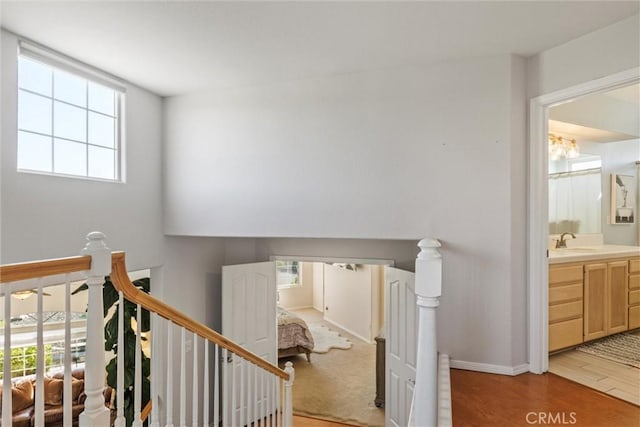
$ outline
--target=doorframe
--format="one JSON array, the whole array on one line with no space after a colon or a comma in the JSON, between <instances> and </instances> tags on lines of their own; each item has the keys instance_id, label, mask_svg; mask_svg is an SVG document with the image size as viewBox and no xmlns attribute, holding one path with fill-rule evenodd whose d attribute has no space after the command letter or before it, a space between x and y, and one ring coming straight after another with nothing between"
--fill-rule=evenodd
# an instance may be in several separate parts
<instances>
[{"instance_id":1,"label":"doorframe","mask_svg":"<svg viewBox=\"0 0 640 427\"><path fill-rule=\"evenodd\" d=\"M640 82L640 66L601 78L532 98L529 105L529 138L528 187L527 230L528 245L527 262L528 267L527 272L529 323L529 371L540 375L548 370L548 264L547 251L548 229L548 149L546 144L534 143L536 141L546 141L548 132L548 111L550 107L569 102L579 97Z\"/></svg>"}]
</instances>

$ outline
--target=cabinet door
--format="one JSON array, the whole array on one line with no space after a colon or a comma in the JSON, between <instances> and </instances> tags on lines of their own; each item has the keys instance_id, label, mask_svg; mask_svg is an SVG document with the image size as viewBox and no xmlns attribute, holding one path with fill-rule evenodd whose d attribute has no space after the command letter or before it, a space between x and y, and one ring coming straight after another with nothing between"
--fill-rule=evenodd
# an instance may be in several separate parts
<instances>
[{"instance_id":1,"label":"cabinet door","mask_svg":"<svg viewBox=\"0 0 640 427\"><path fill-rule=\"evenodd\" d=\"M608 301L607 282L607 263L596 263L594 264L586 264L584 268L584 337L585 341L601 337L607 334Z\"/></svg>"},{"instance_id":2,"label":"cabinet door","mask_svg":"<svg viewBox=\"0 0 640 427\"><path fill-rule=\"evenodd\" d=\"M628 263L625 259L624 261L608 262L608 314L607 318L608 334L612 334L624 331L628 329Z\"/></svg>"}]
</instances>

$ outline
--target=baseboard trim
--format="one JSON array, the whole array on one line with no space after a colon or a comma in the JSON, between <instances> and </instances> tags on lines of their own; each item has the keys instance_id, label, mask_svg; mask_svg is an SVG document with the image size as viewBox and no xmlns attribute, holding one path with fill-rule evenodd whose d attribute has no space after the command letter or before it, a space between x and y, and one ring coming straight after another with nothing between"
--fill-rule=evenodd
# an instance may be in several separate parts
<instances>
[{"instance_id":1,"label":"baseboard trim","mask_svg":"<svg viewBox=\"0 0 640 427\"><path fill-rule=\"evenodd\" d=\"M529 371L529 364L524 364L513 366L499 365L464 361L452 359L450 361L450 367L454 369L460 369L488 373L515 376Z\"/></svg>"},{"instance_id":2,"label":"baseboard trim","mask_svg":"<svg viewBox=\"0 0 640 427\"><path fill-rule=\"evenodd\" d=\"M351 330L347 328L346 328L338 323L329 319L325 316L323 320L337 327L342 329L352 335L369 344L375 344L375 341L371 341L365 338Z\"/></svg>"},{"instance_id":3,"label":"baseboard trim","mask_svg":"<svg viewBox=\"0 0 640 427\"><path fill-rule=\"evenodd\" d=\"M307 305L305 306L301 306L287 307L281 306L286 310L290 310L288 311L294 310L298 310L314 308L313 306Z\"/></svg>"}]
</instances>

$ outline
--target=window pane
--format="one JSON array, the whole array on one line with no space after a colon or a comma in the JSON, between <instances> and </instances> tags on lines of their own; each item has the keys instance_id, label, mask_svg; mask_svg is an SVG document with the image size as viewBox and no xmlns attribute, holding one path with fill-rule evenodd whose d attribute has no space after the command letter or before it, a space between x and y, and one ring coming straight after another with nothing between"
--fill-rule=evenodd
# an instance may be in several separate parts
<instances>
[{"instance_id":1,"label":"window pane","mask_svg":"<svg viewBox=\"0 0 640 427\"><path fill-rule=\"evenodd\" d=\"M114 118L108 117L97 113L89 112L89 134L88 132L89 143L111 148L115 148L114 143L114 139L115 131L114 133L115 120Z\"/></svg>"},{"instance_id":2,"label":"window pane","mask_svg":"<svg viewBox=\"0 0 640 427\"><path fill-rule=\"evenodd\" d=\"M115 179L115 151L111 149L89 146L89 171L88 175L95 178Z\"/></svg>"},{"instance_id":3,"label":"window pane","mask_svg":"<svg viewBox=\"0 0 640 427\"><path fill-rule=\"evenodd\" d=\"M86 110L56 101L54 104L54 136L59 137L77 140L78 141L86 142Z\"/></svg>"},{"instance_id":4,"label":"window pane","mask_svg":"<svg viewBox=\"0 0 640 427\"><path fill-rule=\"evenodd\" d=\"M65 101L79 106L86 107L87 89L87 81L84 79L59 70L55 70L54 75L54 98L56 99Z\"/></svg>"},{"instance_id":5,"label":"window pane","mask_svg":"<svg viewBox=\"0 0 640 427\"><path fill-rule=\"evenodd\" d=\"M19 74L18 72L19 87L45 95L51 96L52 68L46 65L22 56L19 56Z\"/></svg>"},{"instance_id":6,"label":"window pane","mask_svg":"<svg viewBox=\"0 0 640 427\"><path fill-rule=\"evenodd\" d=\"M51 108L51 100L47 98L20 90L18 102L18 129L27 130L47 134L51 134L51 119L52 115Z\"/></svg>"},{"instance_id":7,"label":"window pane","mask_svg":"<svg viewBox=\"0 0 640 427\"><path fill-rule=\"evenodd\" d=\"M86 144L79 143L58 139L54 139L54 172L64 174L86 176Z\"/></svg>"},{"instance_id":8,"label":"window pane","mask_svg":"<svg viewBox=\"0 0 640 427\"><path fill-rule=\"evenodd\" d=\"M115 93L112 89L90 82L89 83L89 109L101 112L115 117L114 107L115 105Z\"/></svg>"},{"instance_id":9,"label":"window pane","mask_svg":"<svg viewBox=\"0 0 640 427\"><path fill-rule=\"evenodd\" d=\"M18 161L17 165L18 169L27 169L48 172L52 172L52 146L51 137L39 135L27 132L18 131Z\"/></svg>"}]
</instances>

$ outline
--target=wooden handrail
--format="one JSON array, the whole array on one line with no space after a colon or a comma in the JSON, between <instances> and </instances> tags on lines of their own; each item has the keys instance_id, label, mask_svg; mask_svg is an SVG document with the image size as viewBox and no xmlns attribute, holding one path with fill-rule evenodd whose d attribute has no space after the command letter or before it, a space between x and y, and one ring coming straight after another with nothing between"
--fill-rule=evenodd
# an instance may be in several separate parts
<instances>
[{"instance_id":1,"label":"wooden handrail","mask_svg":"<svg viewBox=\"0 0 640 427\"><path fill-rule=\"evenodd\" d=\"M190 331L236 354L267 371L272 373L286 380L289 380L289 374L271 363L231 341L222 335L202 324L192 319L152 296L146 293L141 291L132 284L128 275L125 263L125 256L124 252L114 252L112 255L112 267L111 280L117 290L122 292L125 297L130 301L137 304L151 312L153 312Z\"/></svg>"},{"instance_id":2,"label":"wooden handrail","mask_svg":"<svg viewBox=\"0 0 640 427\"><path fill-rule=\"evenodd\" d=\"M144 423L147 419L152 409L152 402L153 401L149 400L141 412L141 421Z\"/></svg>"},{"instance_id":3,"label":"wooden handrail","mask_svg":"<svg viewBox=\"0 0 640 427\"><path fill-rule=\"evenodd\" d=\"M10 264L0 266L0 283L7 283L22 280L31 279L68 273L90 270L91 266L91 256L78 256L39 261Z\"/></svg>"}]
</instances>

